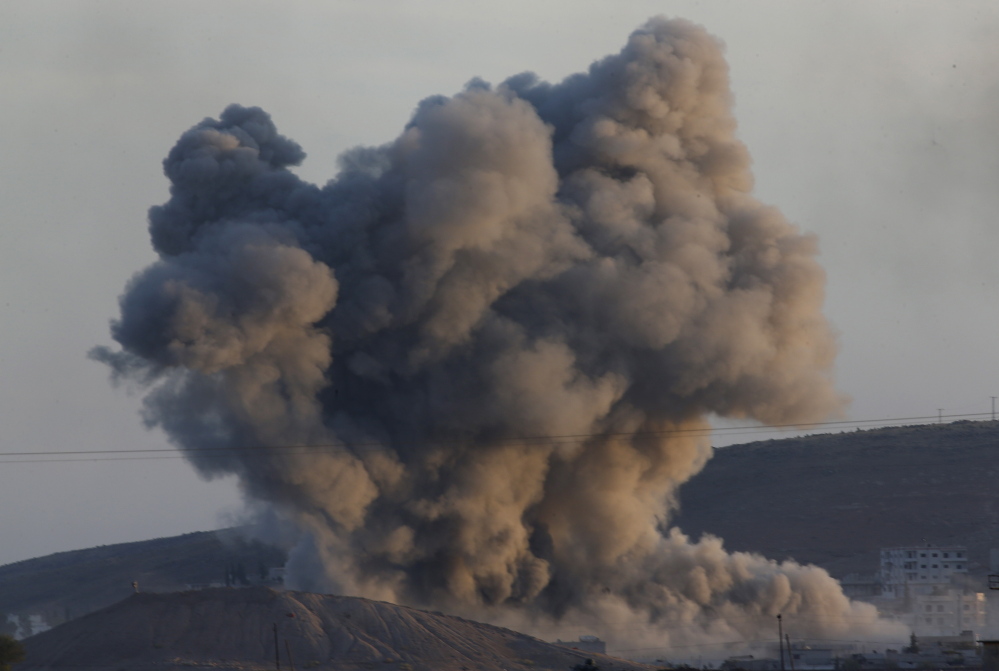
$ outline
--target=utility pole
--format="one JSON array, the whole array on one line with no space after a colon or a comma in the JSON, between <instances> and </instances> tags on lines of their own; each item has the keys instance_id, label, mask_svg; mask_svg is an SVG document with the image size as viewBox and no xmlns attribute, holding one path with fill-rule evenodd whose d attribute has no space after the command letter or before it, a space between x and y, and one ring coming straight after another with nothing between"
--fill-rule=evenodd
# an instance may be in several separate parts
<instances>
[{"instance_id":1,"label":"utility pole","mask_svg":"<svg viewBox=\"0 0 999 671\"><path fill-rule=\"evenodd\" d=\"M779 644L780 658L780 667L781 671L785 671L784 656L784 649L782 625L782 615L778 613L777 617L779 633L778 640Z\"/></svg>"},{"instance_id":2,"label":"utility pole","mask_svg":"<svg viewBox=\"0 0 999 671\"><path fill-rule=\"evenodd\" d=\"M280 661L279 656L279 644L277 628L277 624L276 621L273 625L273 631L275 650L275 662L277 671L281 671Z\"/></svg>"},{"instance_id":3,"label":"utility pole","mask_svg":"<svg viewBox=\"0 0 999 671\"><path fill-rule=\"evenodd\" d=\"M992 396L991 398L992 404L992 412L991 417L992 421L995 421L996 417L995 416L995 410L996 396Z\"/></svg>"},{"instance_id":4,"label":"utility pole","mask_svg":"<svg viewBox=\"0 0 999 671\"><path fill-rule=\"evenodd\" d=\"M290 671L295 671L295 667L294 660L290 646L287 636L284 641L285 642L286 652L290 667ZM285 615L290 618L295 618L294 612L289 612Z\"/></svg>"},{"instance_id":5,"label":"utility pole","mask_svg":"<svg viewBox=\"0 0 999 671\"><path fill-rule=\"evenodd\" d=\"M938 423L942 423L942 408L938 408Z\"/></svg>"},{"instance_id":6,"label":"utility pole","mask_svg":"<svg viewBox=\"0 0 999 671\"><path fill-rule=\"evenodd\" d=\"M794 667L793 656L791 650L791 644L789 638L789 634L785 634L785 638L787 645L788 654L788 658L791 669L791 671L795 671Z\"/></svg>"}]
</instances>

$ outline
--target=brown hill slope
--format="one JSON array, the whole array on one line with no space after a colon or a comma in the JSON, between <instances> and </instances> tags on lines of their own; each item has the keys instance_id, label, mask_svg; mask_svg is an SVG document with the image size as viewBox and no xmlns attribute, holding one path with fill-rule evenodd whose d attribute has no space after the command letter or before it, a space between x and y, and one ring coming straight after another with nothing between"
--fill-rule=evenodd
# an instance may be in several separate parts
<instances>
[{"instance_id":1,"label":"brown hill slope","mask_svg":"<svg viewBox=\"0 0 999 671\"><path fill-rule=\"evenodd\" d=\"M878 550L883 547L924 544L961 544L969 547L973 572L984 573L988 568L988 549L999 546L999 422L967 422L901 427L757 442L718 449L706 468L680 490L681 513L674 522L694 537L706 532L723 537L729 549L755 551L776 559L791 558L824 566L837 577L852 572L874 572L878 566Z\"/></svg>"},{"instance_id":2,"label":"brown hill slope","mask_svg":"<svg viewBox=\"0 0 999 671\"><path fill-rule=\"evenodd\" d=\"M275 667L274 624L278 626L279 649L284 668L317 669L400 671L489 671L529 669L571 669L591 657L604 670L640 671L651 667L559 647L516 632L455 617L357 598L277 591L262 587L239 589L222 588L169 594L136 594L115 605L25 640L27 658L18 671L85 669L96 671L139 668L154 671L174 669L270 669Z\"/></svg>"}]
</instances>

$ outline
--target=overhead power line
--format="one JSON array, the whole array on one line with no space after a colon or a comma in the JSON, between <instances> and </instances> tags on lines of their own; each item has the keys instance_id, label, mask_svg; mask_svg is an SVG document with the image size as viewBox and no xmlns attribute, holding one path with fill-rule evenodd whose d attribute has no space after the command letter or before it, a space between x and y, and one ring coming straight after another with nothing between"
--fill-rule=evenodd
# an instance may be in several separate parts
<instances>
[{"instance_id":1,"label":"overhead power line","mask_svg":"<svg viewBox=\"0 0 999 671\"><path fill-rule=\"evenodd\" d=\"M585 442L597 438L681 437L755 435L792 430L803 433L826 431L831 429L862 428L869 429L937 422L943 420L971 420L989 418L990 412L936 415L765 425L745 425L699 428L681 428L652 431L536 435L495 439L451 438L421 441L436 445L474 443L484 446L502 446L538 444L569 444ZM181 459L187 456L224 456L236 454L257 453L263 457L276 453L297 454L322 453L339 448L376 447L385 444L377 441L302 444L225 446L176 449L172 447L87 450L48 450L0 452L0 463L60 463L65 462Z\"/></svg>"}]
</instances>

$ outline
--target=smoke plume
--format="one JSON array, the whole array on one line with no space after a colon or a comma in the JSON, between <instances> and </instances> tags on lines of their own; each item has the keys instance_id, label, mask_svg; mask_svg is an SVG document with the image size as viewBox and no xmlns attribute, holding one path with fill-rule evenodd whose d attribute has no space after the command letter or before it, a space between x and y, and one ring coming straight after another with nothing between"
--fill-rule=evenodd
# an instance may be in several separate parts
<instances>
[{"instance_id":1,"label":"smoke plume","mask_svg":"<svg viewBox=\"0 0 999 671\"><path fill-rule=\"evenodd\" d=\"M233 106L184 133L164 162L172 197L150 211L150 233L160 260L130 281L111 331L122 350L94 350L120 376L146 384L145 420L163 430L205 476L236 474L247 496L271 506L299 535L287 569L293 586L445 608L489 619L613 628L650 631L662 642L759 638L781 611L802 635L856 635L876 622L874 608L850 602L824 570L725 551L714 537L692 542L668 525L678 486L700 470L712 452L704 433L710 413L774 423L809 422L833 415L842 403L829 378L836 347L821 310L824 276L815 259L817 243L753 197L749 155L737 137L725 62L718 41L688 22L653 19L632 35L622 51L555 85L522 73L494 87L476 79L455 96L426 98L398 138L382 147L353 149L341 157L338 175L323 187L304 182L288 169L305 158L300 146L280 134L262 109Z\"/></svg>"}]
</instances>

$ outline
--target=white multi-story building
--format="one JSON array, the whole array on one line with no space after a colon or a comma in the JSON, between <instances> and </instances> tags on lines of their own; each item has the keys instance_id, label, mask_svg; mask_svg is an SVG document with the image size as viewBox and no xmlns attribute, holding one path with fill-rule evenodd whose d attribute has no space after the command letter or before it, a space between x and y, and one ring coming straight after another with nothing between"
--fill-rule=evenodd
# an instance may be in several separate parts
<instances>
[{"instance_id":1,"label":"white multi-story building","mask_svg":"<svg viewBox=\"0 0 999 671\"><path fill-rule=\"evenodd\" d=\"M945 636L967 631L982 632L986 623L986 607L985 594L968 589L967 581L960 578L968 575L968 554L965 546L936 547L932 545L881 549L880 576L882 587L882 598L893 600L901 618L919 636Z\"/></svg>"},{"instance_id":2,"label":"white multi-story building","mask_svg":"<svg viewBox=\"0 0 999 671\"><path fill-rule=\"evenodd\" d=\"M965 592L955 589L938 589L935 593L926 595L916 595L913 599L911 617L908 623L916 634L922 636L940 636L949 635L964 631L982 632L986 623L986 605L984 592Z\"/></svg>"},{"instance_id":3,"label":"white multi-story building","mask_svg":"<svg viewBox=\"0 0 999 671\"><path fill-rule=\"evenodd\" d=\"M883 595L887 598L901 598L917 594L932 594L934 586L949 585L955 576L966 575L968 571L967 550L964 546L939 547L931 546L916 546L912 547L885 548L881 550L880 571Z\"/></svg>"}]
</instances>

